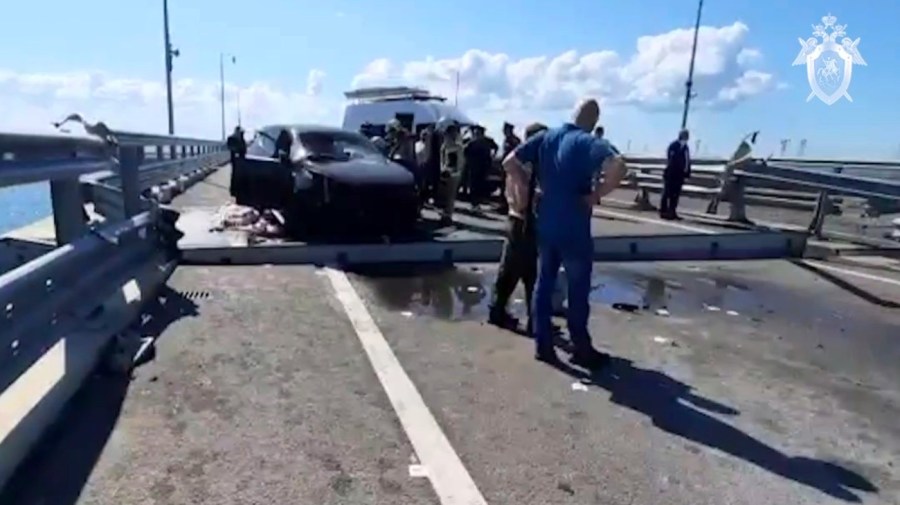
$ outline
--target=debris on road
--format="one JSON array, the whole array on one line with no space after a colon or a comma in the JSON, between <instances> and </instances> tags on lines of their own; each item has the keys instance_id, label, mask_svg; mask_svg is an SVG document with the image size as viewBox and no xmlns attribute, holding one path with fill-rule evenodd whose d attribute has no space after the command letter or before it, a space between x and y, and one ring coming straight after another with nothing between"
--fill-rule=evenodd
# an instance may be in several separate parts
<instances>
[{"instance_id":1,"label":"debris on road","mask_svg":"<svg viewBox=\"0 0 900 505\"><path fill-rule=\"evenodd\" d=\"M675 340L668 338L660 336L653 337L654 342L662 345L666 345L674 347L679 347L679 344Z\"/></svg>"},{"instance_id":2,"label":"debris on road","mask_svg":"<svg viewBox=\"0 0 900 505\"><path fill-rule=\"evenodd\" d=\"M726 314L730 316L736 316L740 314L736 311L732 310L728 310L727 312L726 310Z\"/></svg>"},{"instance_id":3,"label":"debris on road","mask_svg":"<svg viewBox=\"0 0 900 505\"><path fill-rule=\"evenodd\" d=\"M581 382L575 382L570 385L572 386L571 387L572 391L588 391L588 386Z\"/></svg>"},{"instance_id":4,"label":"debris on road","mask_svg":"<svg viewBox=\"0 0 900 505\"><path fill-rule=\"evenodd\" d=\"M412 464L408 466L409 470L409 476L413 478L419 478L428 477L427 469L424 465L418 464Z\"/></svg>"},{"instance_id":5,"label":"debris on road","mask_svg":"<svg viewBox=\"0 0 900 505\"><path fill-rule=\"evenodd\" d=\"M706 309L709 311L713 312L717 312L721 311L721 308L711 305L705 305Z\"/></svg>"},{"instance_id":6,"label":"debris on road","mask_svg":"<svg viewBox=\"0 0 900 505\"><path fill-rule=\"evenodd\" d=\"M215 217L210 231L223 231L227 230L244 231L257 238L281 238L284 234L283 220L276 211L270 210L259 212L255 209L231 203L220 208Z\"/></svg>"},{"instance_id":7,"label":"debris on road","mask_svg":"<svg viewBox=\"0 0 900 505\"><path fill-rule=\"evenodd\" d=\"M667 317L671 314L670 313L667 309L660 308L662 309L658 309L656 312L657 315L663 317Z\"/></svg>"}]
</instances>

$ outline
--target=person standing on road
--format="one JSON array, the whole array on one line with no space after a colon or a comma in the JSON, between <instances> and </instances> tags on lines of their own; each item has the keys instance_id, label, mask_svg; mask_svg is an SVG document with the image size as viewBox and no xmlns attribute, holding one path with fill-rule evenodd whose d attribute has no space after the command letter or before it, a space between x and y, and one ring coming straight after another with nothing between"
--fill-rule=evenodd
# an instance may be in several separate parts
<instances>
[{"instance_id":1,"label":"person standing on road","mask_svg":"<svg viewBox=\"0 0 900 505\"><path fill-rule=\"evenodd\" d=\"M236 172L235 168L236 162L245 158L247 150L246 141L244 137L244 133L241 127L237 126L232 133L227 139L226 144L230 154L230 164L231 168L230 181L230 192L233 197L237 191L236 184Z\"/></svg>"},{"instance_id":2,"label":"person standing on road","mask_svg":"<svg viewBox=\"0 0 900 505\"><path fill-rule=\"evenodd\" d=\"M521 144L521 140L515 133L515 128L513 124L504 121L503 128L503 133L504 139L502 147L502 160L506 160L511 153ZM501 213L508 213L508 206L506 198L501 198L500 209L497 210ZM501 175L500 188L506 188L506 170L501 170ZM503 189L501 189L501 197L503 196Z\"/></svg>"},{"instance_id":3,"label":"person standing on road","mask_svg":"<svg viewBox=\"0 0 900 505\"><path fill-rule=\"evenodd\" d=\"M458 123L452 122L443 131L443 140L440 150L440 177L441 191L443 198L442 206L441 225L446 226L452 224L452 218L461 177L464 159L463 146L461 142Z\"/></svg>"},{"instance_id":4,"label":"person standing on road","mask_svg":"<svg viewBox=\"0 0 900 505\"><path fill-rule=\"evenodd\" d=\"M659 214L661 218L668 220L681 220L677 213L677 208L683 186L686 180L690 177L691 167L690 151L688 146L689 134L688 130L684 129L679 132L678 139L672 142L667 149L667 161L663 176L663 189L660 202Z\"/></svg>"},{"instance_id":5,"label":"person standing on road","mask_svg":"<svg viewBox=\"0 0 900 505\"><path fill-rule=\"evenodd\" d=\"M415 150L415 138L402 125L399 120L394 119L388 123L387 127L386 140L388 144L388 158L395 162L402 165L414 175L417 188L421 185L420 171L418 167Z\"/></svg>"},{"instance_id":6,"label":"person standing on road","mask_svg":"<svg viewBox=\"0 0 900 505\"><path fill-rule=\"evenodd\" d=\"M599 199L616 188L625 174L624 160L612 150L608 142L597 138L591 133L599 120L600 110L597 100L585 100L576 110L574 121L529 139L504 160L504 167L511 180L515 209L521 213L526 208L528 179L524 164L529 163L536 167L541 191L536 218L539 265L532 310L534 335L536 343L536 359L551 363L558 361L552 338L552 298L560 267L565 266L568 288L568 328L573 346L572 363L589 368L599 368L608 362L609 356L594 349L588 329L589 299L593 261L593 239L591 235L591 222L593 207ZM594 187L595 173L603 169L605 176L602 183Z\"/></svg>"},{"instance_id":7,"label":"person standing on road","mask_svg":"<svg viewBox=\"0 0 900 505\"><path fill-rule=\"evenodd\" d=\"M442 131L450 123L450 119L442 118L435 124L434 128L427 128L428 133L426 152L425 156L426 160L423 170L426 190L423 200L427 203L430 198L435 206L439 206L440 194L439 194L441 175L441 147L443 143L443 138Z\"/></svg>"},{"instance_id":8,"label":"person standing on road","mask_svg":"<svg viewBox=\"0 0 900 505\"><path fill-rule=\"evenodd\" d=\"M485 188L491 167L498 148L494 140L485 135L485 129L481 126L474 126L473 131L473 137L466 145L464 150L465 158L465 169L468 179L468 194L473 211L478 212L485 196Z\"/></svg>"},{"instance_id":9,"label":"person standing on road","mask_svg":"<svg viewBox=\"0 0 900 505\"><path fill-rule=\"evenodd\" d=\"M517 211L517 206L511 203L508 218L507 233L498 273L493 290L488 319L489 323L504 329L516 330L519 326L518 320L508 312L509 299L521 279L524 286L528 317L526 329L528 335L532 335L532 297L537 274L538 251L537 247L533 209L537 185L537 168L529 163L524 165L528 173L529 183L523 212ZM526 128L526 139L530 139L546 131L548 127L540 123L534 123ZM512 199L512 188L504 188L505 198Z\"/></svg>"}]
</instances>

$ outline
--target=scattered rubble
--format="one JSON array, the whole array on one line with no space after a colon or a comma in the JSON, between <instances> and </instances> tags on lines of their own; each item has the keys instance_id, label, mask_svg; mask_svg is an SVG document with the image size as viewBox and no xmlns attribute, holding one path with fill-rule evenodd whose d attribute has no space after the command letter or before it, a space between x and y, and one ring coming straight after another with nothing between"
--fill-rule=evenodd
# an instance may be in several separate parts
<instances>
[{"instance_id":1,"label":"scattered rubble","mask_svg":"<svg viewBox=\"0 0 900 505\"><path fill-rule=\"evenodd\" d=\"M216 232L228 230L247 232L252 237L263 239L268 238L282 238L284 234L284 218L275 210L266 210L259 212L255 209L231 203L219 208L210 231Z\"/></svg>"}]
</instances>

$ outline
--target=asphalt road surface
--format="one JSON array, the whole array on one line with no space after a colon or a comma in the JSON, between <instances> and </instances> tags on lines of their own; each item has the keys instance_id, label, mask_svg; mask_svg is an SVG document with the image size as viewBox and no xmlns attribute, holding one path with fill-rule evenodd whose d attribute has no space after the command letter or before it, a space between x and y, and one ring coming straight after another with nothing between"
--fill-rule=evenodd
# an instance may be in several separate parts
<instances>
[{"instance_id":1,"label":"asphalt road surface","mask_svg":"<svg viewBox=\"0 0 900 505\"><path fill-rule=\"evenodd\" d=\"M383 269L348 273L302 266L186 267L178 268L142 331L158 337L155 358L137 369L131 381L98 375L85 386L51 435L0 498L2 504L414 504L759 504L900 503L900 369L900 272L886 268L849 267L817 262L751 262L608 264L595 266L590 326L596 345L616 356L611 368L593 375L574 366L551 367L532 360L532 341L484 324L495 266L470 265L448 270ZM195 189L180 201L186 205L220 205ZM677 231L644 217L630 224ZM519 293L511 306L519 315L524 311Z\"/></svg>"}]
</instances>

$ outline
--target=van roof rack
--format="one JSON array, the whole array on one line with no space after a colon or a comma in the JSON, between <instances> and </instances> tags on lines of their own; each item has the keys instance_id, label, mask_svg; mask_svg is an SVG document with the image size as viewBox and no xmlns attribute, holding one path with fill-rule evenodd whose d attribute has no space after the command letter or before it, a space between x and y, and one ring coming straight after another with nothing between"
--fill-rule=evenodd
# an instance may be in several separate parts
<instances>
[{"instance_id":1,"label":"van roof rack","mask_svg":"<svg viewBox=\"0 0 900 505\"><path fill-rule=\"evenodd\" d=\"M431 94L428 90L404 86L396 86L394 87L378 87L362 88L345 92L344 95L347 99L361 101L376 102L406 100L420 100L425 101L429 100L446 101L446 98Z\"/></svg>"}]
</instances>

